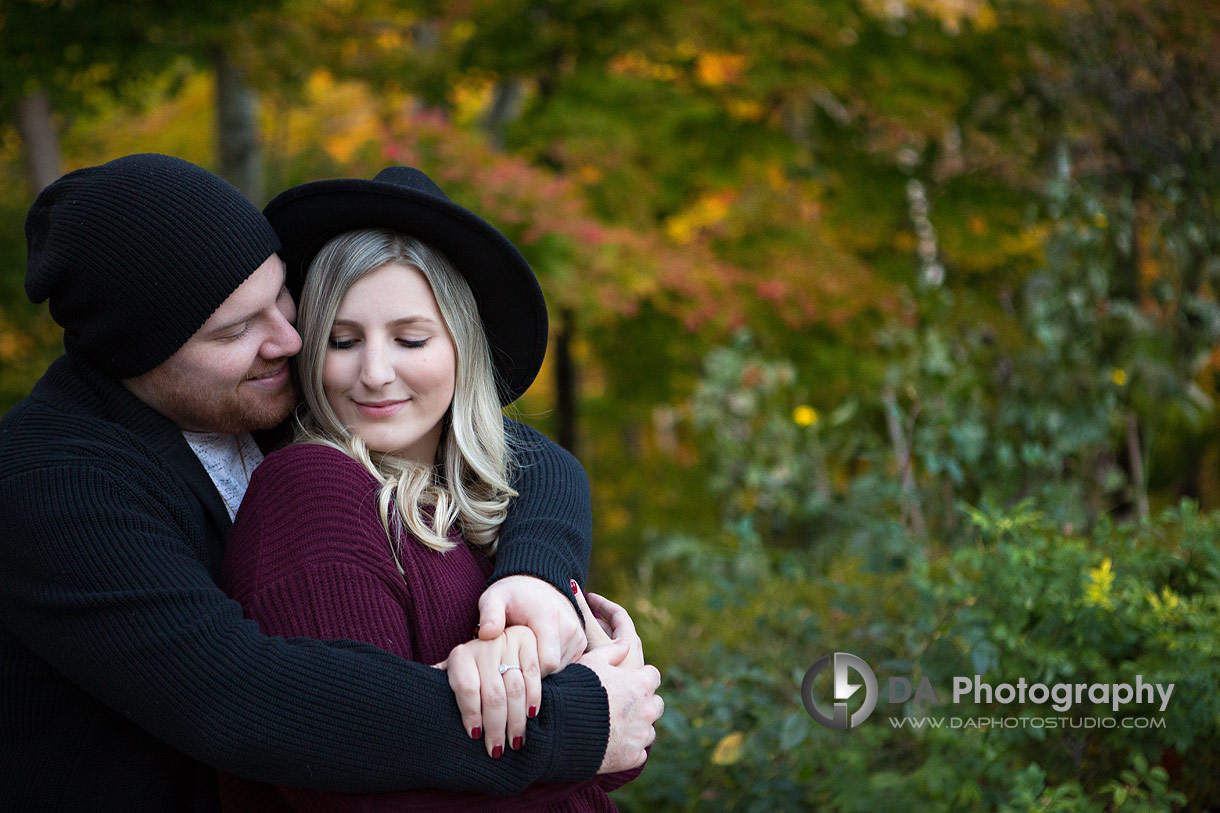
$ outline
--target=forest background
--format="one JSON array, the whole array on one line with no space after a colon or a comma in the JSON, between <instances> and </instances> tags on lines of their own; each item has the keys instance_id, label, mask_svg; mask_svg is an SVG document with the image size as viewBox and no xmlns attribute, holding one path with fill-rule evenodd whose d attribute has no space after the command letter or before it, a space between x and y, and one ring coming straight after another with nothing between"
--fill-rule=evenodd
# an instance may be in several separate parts
<instances>
[{"instance_id":1,"label":"forest background","mask_svg":"<svg viewBox=\"0 0 1220 813\"><path fill-rule=\"evenodd\" d=\"M313 1L6 0L0 21L0 411L22 397L62 346L59 329L23 296L24 216L37 190L65 171L133 152L169 152L221 172L260 205L281 189L320 177L370 177L387 164L416 165L514 239L540 275L554 326L546 368L518 412L577 453L592 478L597 532L591 584L627 605L665 679L666 712L648 770L615 796L622 809L1166 810L1220 805L1220 516L1220 306L1220 7L1208 0L690 0ZM979 674L991 682L1176 683L1170 708L1076 705L1057 729L1029 726L1047 707L882 702L873 718L848 733L821 728L804 710L799 685L811 662L835 650L863 656L883 684L896 675L950 697L952 676ZM1026 719L1020 727L896 728L887 716ZM1160 721L1165 727L1105 728L1101 719Z\"/></svg>"}]
</instances>

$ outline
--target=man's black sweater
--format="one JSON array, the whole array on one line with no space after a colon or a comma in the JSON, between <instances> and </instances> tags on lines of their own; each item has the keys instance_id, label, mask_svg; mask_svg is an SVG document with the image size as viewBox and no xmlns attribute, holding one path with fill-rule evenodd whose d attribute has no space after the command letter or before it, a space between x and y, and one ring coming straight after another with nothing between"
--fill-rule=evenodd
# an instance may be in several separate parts
<instances>
[{"instance_id":1,"label":"man's black sweater","mask_svg":"<svg viewBox=\"0 0 1220 813\"><path fill-rule=\"evenodd\" d=\"M31 392L0 421L0 809L17 811L84 810L216 810L216 768L269 783L361 792L433 786L508 794L535 781L579 781L595 774L610 730L606 695L593 672L575 665L545 680L542 708L530 725L526 748L494 761L465 733L444 673L359 643L266 637L214 583L230 523L222 500L176 426L114 382L75 358L61 357ZM584 579L591 535L586 478L571 456L526 427L510 424L523 442L515 486L520 493L502 530L495 577L524 573L540 576L565 591L570 578Z\"/></svg>"}]
</instances>

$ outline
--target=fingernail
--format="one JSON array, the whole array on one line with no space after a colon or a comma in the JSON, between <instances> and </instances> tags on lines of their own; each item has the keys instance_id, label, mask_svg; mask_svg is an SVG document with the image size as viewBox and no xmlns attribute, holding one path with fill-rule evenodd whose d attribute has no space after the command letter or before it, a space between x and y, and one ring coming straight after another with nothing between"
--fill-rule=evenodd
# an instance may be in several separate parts
<instances>
[{"instance_id":1,"label":"fingernail","mask_svg":"<svg viewBox=\"0 0 1220 813\"><path fill-rule=\"evenodd\" d=\"M573 595L578 595L579 588L577 582L574 580L570 580L570 585Z\"/></svg>"},{"instance_id":2,"label":"fingernail","mask_svg":"<svg viewBox=\"0 0 1220 813\"><path fill-rule=\"evenodd\" d=\"M527 713L529 718L535 718L537 715L537 706L530 706Z\"/></svg>"},{"instance_id":3,"label":"fingernail","mask_svg":"<svg viewBox=\"0 0 1220 813\"><path fill-rule=\"evenodd\" d=\"M502 755L503 751L503 745L497 745L493 748L492 755L492 759L500 759Z\"/></svg>"},{"instance_id":4,"label":"fingernail","mask_svg":"<svg viewBox=\"0 0 1220 813\"><path fill-rule=\"evenodd\" d=\"M481 739L482 735L481 727L477 726L471 729L471 735L472 739L477 740Z\"/></svg>"},{"instance_id":5,"label":"fingernail","mask_svg":"<svg viewBox=\"0 0 1220 813\"><path fill-rule=\"evenodd\" d=\"M523 743L523 736L517 736L513 738L512 746L513 750L521 750Z\"/></svg>"}]
</instances>

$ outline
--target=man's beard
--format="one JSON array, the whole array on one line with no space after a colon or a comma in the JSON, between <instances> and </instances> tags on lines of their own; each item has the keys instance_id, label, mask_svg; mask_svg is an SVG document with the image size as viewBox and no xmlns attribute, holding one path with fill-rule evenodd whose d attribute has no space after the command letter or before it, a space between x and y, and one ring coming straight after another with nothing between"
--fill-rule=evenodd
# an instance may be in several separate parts
<instances>
[{"instance_id":1,"label":"man's beard","mask_svg":"<svg viewBox=\"0 0 1220 813\"><path fill-rule=\"evenodd\" d=\"M157 384L161 410L180 426L196 428L200 431L234 434L275 427L286 419L297 403L298 393L295 382L292 378L281 390L271 393L252 387L237 386L224 392L223 397L219 397L215 387L184 376L170 375Z\"/></svg>"}]
</instances>

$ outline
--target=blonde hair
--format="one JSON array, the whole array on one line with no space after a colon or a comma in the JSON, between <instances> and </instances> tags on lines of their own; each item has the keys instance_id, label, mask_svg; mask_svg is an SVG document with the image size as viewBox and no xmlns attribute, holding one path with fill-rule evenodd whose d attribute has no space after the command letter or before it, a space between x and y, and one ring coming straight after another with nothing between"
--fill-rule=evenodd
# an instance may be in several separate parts
<instances>
[{"instance_id":1,"label":"blonde hair","mask_svg":"<svg viewBox=\"0 0 1220 813\"><path fill-rule=\"evenodd\" d=\"M377 506L398 570L402 528L426 546L443 552L457 545L448 535L455 526L467 541L493 551L510 499L518 495L509 485L510 456L488 343L471 287L442 254L421 241L383 228L351 231L329 240L311 263L302 291L297 325L303 341L296 363L307 410L299 416L296 441L323 444L343 451L362 464L380 483ZM428 281L456 351L455 396L445 417L435 464L425 466L390 453L373 452L344 426L324 395L322 372L330 334L341 300L355 282L391 263L418 269Z\"/></svg>"}]
</instances>

